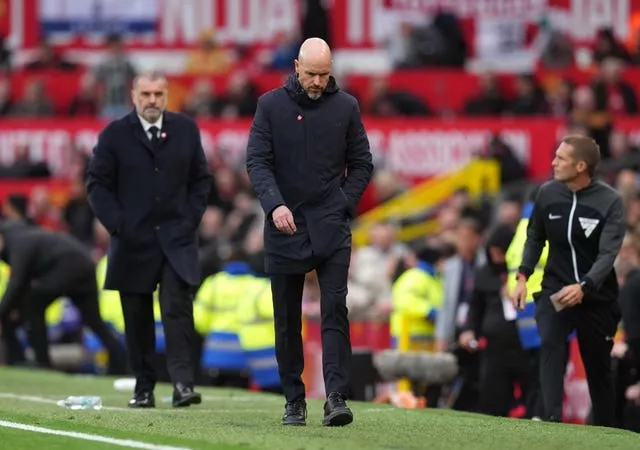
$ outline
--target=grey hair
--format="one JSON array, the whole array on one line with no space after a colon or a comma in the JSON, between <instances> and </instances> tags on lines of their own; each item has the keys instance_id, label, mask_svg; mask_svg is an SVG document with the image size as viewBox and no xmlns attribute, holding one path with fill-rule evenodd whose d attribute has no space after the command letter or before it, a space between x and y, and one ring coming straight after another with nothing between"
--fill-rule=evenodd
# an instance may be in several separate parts
<instances>
[{"instance_id":1,"label":"grey hair","mask_svg":"<svg viewBox=\"0 0 640 450\"><path fill-rule=\"evenodd\" d=\"M165 75L159 71L155 70L145 71L138 74L134 77L132 85L133 89L135 90L140 79L143 78L147 78L152 81L163 80L167 84L167 79Z\"/></svg>"}]
</instances>

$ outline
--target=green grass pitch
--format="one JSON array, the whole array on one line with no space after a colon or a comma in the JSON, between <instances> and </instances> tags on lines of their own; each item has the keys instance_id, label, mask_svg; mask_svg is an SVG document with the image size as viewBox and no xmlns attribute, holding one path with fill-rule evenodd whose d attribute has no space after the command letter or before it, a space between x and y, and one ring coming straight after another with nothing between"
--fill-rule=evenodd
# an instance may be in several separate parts
<instances>
[{"instance_id":1,"label":"green grass pitch","mask_svg":"<svg viewBox=\"0 0 640 450\"><path fill-rule=\"evenodd\" d=\"M171 394L171 386L159 385L156 390L156 410L127 410L129 394L113 390L113 378L67 375L58 373L0 368L0 448L15 450L60 450L135 448L154 450L188 449L193 450L226 449L285 450L316 449L336 450L469 449L552 449L565 450L640 449L640 436L626 431L584 426L544 423L525 420L493 418L481 415L441 410L403 410L384 405L350 402L355 415L354 424L343 428L327 428L322 426L322 401L309 401L308 425L304 427L281 427L280 420L284 401L279 396L235 390L199 388L204 397L202 405L176 410L160 400ZM105 407L99 411L89 410L73 411L57 406L56 402L70 395L100 395Z\"/></svg>"}]
</instances>

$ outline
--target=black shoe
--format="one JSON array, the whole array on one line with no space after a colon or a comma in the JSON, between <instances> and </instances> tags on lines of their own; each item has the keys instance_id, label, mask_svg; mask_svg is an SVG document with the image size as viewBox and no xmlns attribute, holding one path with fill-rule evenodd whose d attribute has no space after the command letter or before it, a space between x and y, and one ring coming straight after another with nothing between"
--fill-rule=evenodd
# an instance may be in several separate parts
<instances>
[{"instance_id":1,"label":"black shoe","mask_svg":"<svg viewBox=\"0 0 640 450\"><path fill-rule=\"evenodd\" d=\"M324 414L323 425L328 426L342 426L350 424L353 420L353 413L346 405L345 399L343 395L336 392L329 393L329 395L324 405Z\"/></svg>"},{"instance_id":2,"label":"black shoe","mask_svg":"<svg viewBox=\"0 0 640 450\"><path fill-rule=\"evenodd\" d=\"M191 405L196 405L201 403L202 399L200 393L194 391L193 388L184 385L180 383L177 383L174 389L172 403L173 407L187 407Z\"/></svg>"},{"instance_id":3,"label":"black shoe","mask_svg":"<svg viewBox=\"0 0 640 450\"><path fill-rule=\"evenodd\" d=\"M282 425L302 426L306 425L307 407L306 403L303 399L302 401L287 402L285 406L285 410L282 419Z\"/></svg>"},{"instance_id":4,"label":"black shoe","mask_svg":"<svg viewBox=\"0 0 640 450\"><path fill-rule=\"evenodd\" d=\"M155 408L155 400L153 392L147 391L143 391L135 394L130 400L127 407L134 408Z\"/></svg>"}]
</instances>

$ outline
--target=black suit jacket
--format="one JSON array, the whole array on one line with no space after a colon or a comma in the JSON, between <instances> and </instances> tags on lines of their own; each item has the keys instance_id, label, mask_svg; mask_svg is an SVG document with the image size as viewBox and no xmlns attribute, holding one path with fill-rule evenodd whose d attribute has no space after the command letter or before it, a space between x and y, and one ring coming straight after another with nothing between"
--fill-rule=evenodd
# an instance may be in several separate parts
<instances>
[{"instance_id":1,"label":"black suit jacket","mask_svg":"<svg viewBox=\"0 0 640 450\"><path fill-rule=\"evenodd\" d=\"M332 77L322 98L316 101L310 100L300 86L295 73L287 81L284 87L273 90L260 97L250 132L247 153L247 169L252 184L266 214L265 235L265 264L267 272L305 272L311 269L314 261L322 260L340 248L349 247L351 243L350 221L353 217L355 208L370 180L373 168L369 144L355 98L339 90ZM278 205L286 205L293 213L297 231L293 236L277 231L270 215Z\"/></svg>"},{"instance_id":2,"label":"black suit jacket","mask_svg":"<svg viewBox=\"0 0 640 450\"><path fill-rule=\"evenodd\" d=\"M96 292L95 265L87 248L76 238L66 233L53 232L16 220L4 222L0 229L4 242L2 257L11 267L10 277L0 305L0 318L5 316L12 310L20 307L32 287L32 282L36 281L38 291L59 295L70 295ZM67 271L59 270L62 265Z\"/></svg>"},{"instance_id":3,"label":"black suit jacket","mask_svg":"<svg viewBox=\"0 0 640 450\"><path fill-rule=\"evenodd\" d=\"M199 129L193 120L182 114L164 112L160 143L157 148L153 148L134 109L130 114L111 123L101 132L88 167L87 189L89 201L95 214L112 236L108 253L108 265L105 288L128 293L149 293L154 291L158 282L160 266L165 257L183 280L192 285L199 284L199 275L196 231L206 207L206 202L211 184L211 175L202 147Z\"/></svg>"}]
</instances>

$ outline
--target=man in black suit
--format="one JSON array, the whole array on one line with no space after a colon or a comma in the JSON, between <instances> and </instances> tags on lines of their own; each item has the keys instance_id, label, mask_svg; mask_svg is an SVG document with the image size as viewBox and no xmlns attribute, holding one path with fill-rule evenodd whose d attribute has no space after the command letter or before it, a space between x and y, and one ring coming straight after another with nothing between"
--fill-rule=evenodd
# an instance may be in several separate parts
<instances>
[{"instance_id":1,"label":"man in black suit","mask_svg":"<svg viewBox=\"0 0 640 450\"><path fill-rule=\"evenodd\" d=\"M125 325L126 342L131 367L136 377L136 386L129 407L154 407L155 403L153 392L157 378L152 361L155 349L155 339L152 295L159 282L162 319L166 342L168 372L174 385L173 406L187 406L201 403L201 395L193 391L194 375L191 345L195 334L193 320L192 289L200 283L196 231L204 212L211 183L209 168L202 148L199 129L194 121L184 115L165 111L168 91L166 78L160 73L153 72L140 75L134 80L132 94L135 109L128 115L112 122L101 133L89 164L87 186L89 201L96 215L111 235L105 288L120 291Z\"/></svg>"},{"instance_id":2,"label":"man in black suit","mask_svg":"<svg viewBox=\"0 0 640 450\"><path fill-rule=\"evenodd\" d=\"M60 297L69 297L80 313L84 324L93 331L109 352L109 374L126 374L126 360L123 355L123 348L100 317L95 264L89 252L81 242L67 234L53 232L29 225L21 220L9 220L0 225L0 247L2 258L9 264L11 271L0 306L0 322L2 326L2 339L6 347L8 365L19 364L24 361L24 353L16 335L16 329L19 324L26 323L29 343L33 349L37 366L45 368L51 368L45 314L47 307Z\"/></svg>"},{"instance_id":3,"label":"man in black suit","mask_svg":"<svg viewBox=\"0 0 640 450\"><path fill-rule=\"evenodd\" d=\"M286 404L282 422L286 425L305 425L306 421L305 387L301 378L304 362L301 333L301 301L305 274L313 269L317 271L321 293L323 367L327 399L325 403L323 425L346 425L352 422L353 416L345 401L348 390L348 375L351 353L348 313L346 305L347 281L351 249L350 225L356 206L372 175L373 165L368 141L355 98L340 90L331 74L332 65L331 52L325 41L313 37L303 43L295 64L296 73L291 75L283 87L264 94L259 100L250 133L247 154L248 174L266 215L265 232L265 269L270 274L274 305L276 337L276 353Z\"/></svg>"}]
</instances>

